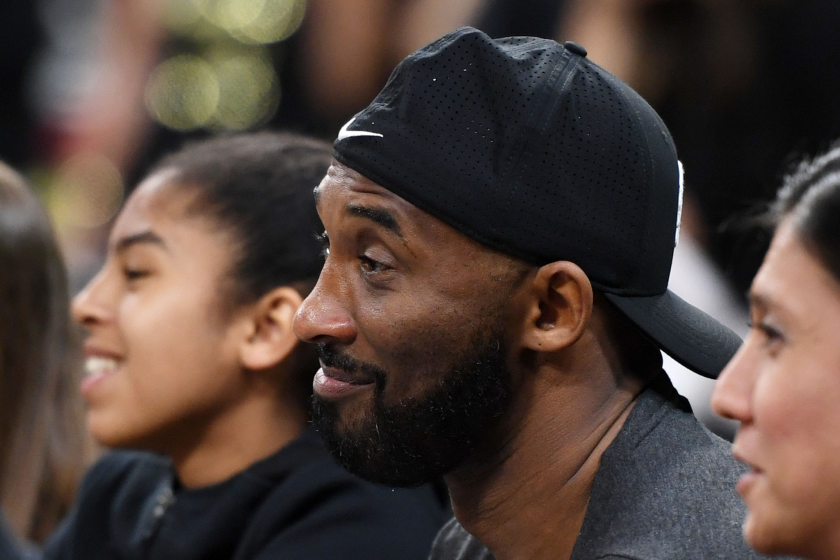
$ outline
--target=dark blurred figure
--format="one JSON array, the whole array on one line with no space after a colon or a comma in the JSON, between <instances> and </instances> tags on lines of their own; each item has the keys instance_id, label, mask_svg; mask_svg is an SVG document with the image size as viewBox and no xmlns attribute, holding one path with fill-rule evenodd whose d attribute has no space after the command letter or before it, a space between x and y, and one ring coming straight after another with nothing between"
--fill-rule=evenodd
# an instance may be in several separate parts
<instances>
[{"instance_id":1,"label":"dark blurred figure","mask_svg":"<svg viewBox=\"0 0 840 560\"><path fill-rule=\"evenodd\" d=\"M707 233L704 244L741 294L747 289L769 240L761 233L747 235L733 228L720 227L758 202L772 200L778 180L787 163L802 154L818 152L840 133L840 113L835 105L840 92L840 3L829 0L792 1L744 0L639 0L634 2L610 0L489 0L477 25L492 36L531 35L579 41L588 49L590 58L628 82L652 104L671 130L686 170L687 193L698 205Z\"/></svg>"},{"instance_id":2,"label":"dark blurred figure","mask_svg":"<svg viewBox=\"0 0 840 560\"><path fill-rule=\"evenodd\" d=\"M37 19L35 0L4 0L0 5L0 108L0 158L15 166L27 165L32 157L34 144L33 134L35 118L27 101L27 83L30 68L43 39L43 34Z\"/></svg>"},{"instance_id":3,"label":"dark blurred figure","mask_svg":"<svg viewBox=\"0 0 840 560\"><path fill-rule=\"evenodd\" d=\"M84 425L84 411L76 387L81 377L80 357L70 324L66 274L49 221L37 200L20 177L0 162L0 503L10 525L19 536L38 542L45 538L68 511L73 501L76 488L92 450Z\"/></svg>"}]
</instances>

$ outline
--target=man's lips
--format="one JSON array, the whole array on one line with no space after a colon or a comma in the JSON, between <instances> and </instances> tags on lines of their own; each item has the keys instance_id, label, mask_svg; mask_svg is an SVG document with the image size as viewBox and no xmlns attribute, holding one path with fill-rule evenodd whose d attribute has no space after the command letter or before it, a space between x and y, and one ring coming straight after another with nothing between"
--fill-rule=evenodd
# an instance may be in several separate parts
<instances>
[{"instance_id":1,"label":"man's lips","mask_svg":"<svg viewBox=\"0 0 840 560\"><path fill-rule=\"evenodd\" d=\"M374 385L374 379L371 377L361 372L349 372L344 370L328 367L322 367L315 375L313 381L313 390L320 397L326 400L338 400L363 391Z\"/></svg>"},{"instance_id":2,"label":"man's lips","mask_svg":"<svg viewBox=\"0 0 840 560\"><path fill-rule=\"evenodd\" d=\"M352 372L332 367L326 366L322 363L322 369L323 375L331 379L342 382L354 385L365 385L373 383L375 381L373 377L358 371Z\"/></svg>"}]
</instances>

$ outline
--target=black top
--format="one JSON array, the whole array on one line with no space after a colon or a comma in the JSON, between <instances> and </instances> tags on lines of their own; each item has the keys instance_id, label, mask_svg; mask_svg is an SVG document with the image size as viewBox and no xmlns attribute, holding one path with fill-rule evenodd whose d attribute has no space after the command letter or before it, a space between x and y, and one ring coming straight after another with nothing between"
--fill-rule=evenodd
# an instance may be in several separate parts
<instances>
[{"instance_id":1,"label":"black top","mask_svg":"<svg viewBox=\"0 0 840 560\"><path fill-rule=\"evenodd\" d=\"M170 461L150 454L131 452L112 452L91 468L83 481L75 509L46 546L46 559L139 559L172 560L247 559L321 560L333 558L366 560L375 559L426 560L434 536L448 516L438 494L430 487L397 490L376 486L353 477L332 460L314 431L310 430L275 454L221 483L200 489L184 489L178 483Z\"/></svg>"}]
</instances>

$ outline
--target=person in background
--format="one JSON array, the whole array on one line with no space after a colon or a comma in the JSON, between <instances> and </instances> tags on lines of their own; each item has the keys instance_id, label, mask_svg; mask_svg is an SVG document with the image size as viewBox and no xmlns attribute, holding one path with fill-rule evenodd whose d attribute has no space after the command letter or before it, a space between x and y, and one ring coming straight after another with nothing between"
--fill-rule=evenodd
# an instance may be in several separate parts
<instances>
[{"instance_id":1,"label":"person in background","mask_svg":"<svg viewBox=\"0 0 840 560\"><path fill-rule=\"evenodd\" d=\"M34 194L19 174L0 162L0 503L11 530L24 539L40 543L49 534L72 506L77 484L94 453L94 447L85 430L83 405L76 388L82 373L78 342L70 322L66 273L49 219Z\"/></svg>"},{"instance_id":2,"label":"person in background","mask_svg":"<svg viewBox=\"0 0 840 560\"><path fill-rule=\"evenodd\" d=\"M827 153L802 163L785 180L770 214L776 229L769 251L750 289L751 329L746 341L719 378L712 399L713 408L721 415L741 422L733 447L734 456L751 467L738 481L737 489L750 509L742 528L747 541L759 551L772 554L787 553L818 559L840 559L840 366L840 144Z\"/></svg>"},{"instance_id":3,"label":"person in background","mask_svg":"<svg viewBox=\"0 0 840 560\"><path fill-rule=\"evenodd\" d=\"M298 343L290 327L294 313L315 282L323 262L315 235L322 229L310 194L327 169L332 151L328 144L293 135L263 133L218 138L188 147L162 160L132 194L113 225L105 267L73 301L73 316L90 333L84 345L88 373L80 389L88 406L88 427L98 443L121 450L106 455L87 473L73 514L45 546L46 559L152 558L157 559L424 559L445 516L445 505L431 487L396 492L355 479L335 464L308 425L307 405L317 361L313 349Z\"/></svg>"}]
</instances>

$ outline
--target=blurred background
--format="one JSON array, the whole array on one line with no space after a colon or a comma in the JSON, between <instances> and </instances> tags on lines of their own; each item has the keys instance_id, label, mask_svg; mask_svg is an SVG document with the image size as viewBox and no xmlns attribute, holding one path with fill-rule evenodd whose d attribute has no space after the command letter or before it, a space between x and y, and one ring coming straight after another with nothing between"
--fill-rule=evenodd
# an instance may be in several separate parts
<instances>
[{"instance_id":1,"label":"blurred background","mask_svg":"<svg viewBox=\"0 0 840 560\"><path fill-rule=\"evenodd\" d=\"M744 335L746 331L745 293L770 241L766 233L742 224L774 195L782 174L799 158L825 149L840 133L840 1L827 0L5 0L0 5L0 158L26 175L52 215L70 273L70 291L77 292L101 265L109 225L128 191L154 160L188 140L229 131L284 128L333 140L340 126L371 101L402 57L458 26L473 25L496 37L525 34L581 43L591 59L631 84L657 109L672 132L686 172L686 198L681 241L677 249L671 283L676 292ZM711 415L707 403L712 384L668 361L666 367L683 393L688 393L698 415L717 432L730 437L734 427Z\"/></svg>"}]
</instances>

